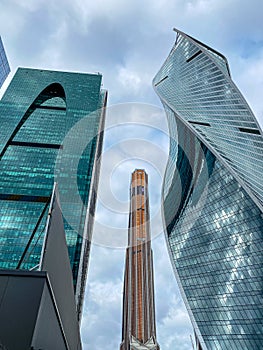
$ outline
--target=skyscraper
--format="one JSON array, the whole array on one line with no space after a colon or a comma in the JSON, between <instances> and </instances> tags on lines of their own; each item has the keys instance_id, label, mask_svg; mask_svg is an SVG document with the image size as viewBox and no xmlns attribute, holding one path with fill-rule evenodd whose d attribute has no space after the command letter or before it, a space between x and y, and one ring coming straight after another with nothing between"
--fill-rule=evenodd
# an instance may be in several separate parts
<instances>
[{"instance_id":1,"label":"skyscraper","mask_svg":"<svg viewBox=\"0 0 263 350\"><path fill-rule=\"evenodd\" d=\"M122 350L141 350L146 349L159 350L159 346L156 340L155 308L154 295L153 256L152 258L151 240L149 222L148 176L144 170L136 169L132 174L130 190L130 209L129 222L128 245L126 252L126 257L124 283L123 308L122 342L120 348Z\"/></svg>"},{"instance_id":2,"label":"skyscraper","mask_svg":"<svg viewBox=\"0 0 263 350\"><path fill-rule=\"evenodd\" d=\"M1 89L1 85L2 86L10 71L9 63L8 62L4 48L2 40L0 35L0 87Z\"/></svg>"},{"instance_id":3,"label":"skyscraper","mask_svg":"<svg viewBox=\"0 0 263 350\"><path fill-rule=\"evenodd\" d=\"M69 254L71 265L79 317L80 317L83 293L86 275L90 243L87 236L91 234L95 205L95 195L103 133L104 113L102 108L106 103L107 93L101 89L101 74L84 74L19 68L15 75L0 103L1 128L0 139L0 169L1 173L0 184L0 208L1 212L0 223L0 268L15 269L37 269L39 264L48 209L54 182L54 173L56 165L61 161L57 178ZM87 117L88 124L82 134L72 132L76 123ZM84 145L83 151L79 154L78 144ZM66 137L70 130L70 140ZM76 172L72 171L76 163Z\"/></svg>"},{"instance_id":4,"label":"skyscraper","mask_svg":"<svg viewBox=\"0 0 263 350\"><path fill-rule=\"evenodd\" d=\"M228 63L223 55L188 35L177 30L176 42L162 67L153 80L153 85L162 102L167 113L170 132L170 154L163 186L163 205L168 247L175 274L191 318L197 336L203 349L258 349L262 347L263 340L262 325L262 302L263 190L262 176L263 170L263 142L262 131L246 101L231 79Z\"/></svg>"}]
</instances>

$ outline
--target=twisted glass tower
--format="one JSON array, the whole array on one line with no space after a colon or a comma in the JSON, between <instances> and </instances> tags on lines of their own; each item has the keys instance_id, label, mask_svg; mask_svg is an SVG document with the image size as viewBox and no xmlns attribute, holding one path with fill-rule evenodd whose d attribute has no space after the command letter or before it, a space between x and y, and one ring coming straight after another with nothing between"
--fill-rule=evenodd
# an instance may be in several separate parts
<instances>
[{"instance_id":1,"label":"twisted glass tower","mask_svg":"<svg viewBox=\"0 0 263 350\"><path fill-rule=\"evenodd\" d=\"M263 141L262 132L252 112L244 98L231 79L228 63L224 56L206 45L177 30L177 34L175 43L168 57L153 81L153 85L162 102L167 113L170 132L170 154L163 186L163 212L168 248L176 276L198 339L203 349L260 349L263 342L262 324L263 222Z\"/></svg>"},{"instance_id":2,"label":"twisted glass tower","mask_svg":"<svg viewBox=\"0 0 263 350\"><path fill-rule=\"evenodd\" d=\"M81 308L90 245L86 235L91 233L96 198L95 193L99 168L99 158L102 145L102 130L104 119L103 107L106 102L106 92L100 89L102 76L98 74L86 74L19 68L15 75L0 103L0 118L1 122L0 143L0 169L1 173L0 184L0 268L9 269L33 269L39 266L44 232L54 181L54 175L56 164L60 160L61 164L57 178L60 196L67 242L75 290L79 316ZM88 118L83 141L78 133L71 133L65 150L66 135L83 117ZM81 142L85 145L82 154L77 154L78 146ZM76 173L72 172L73 163L77 164ZM81 196L81 201L74 200L77 195Z\"/></svg>"}]
</instances>

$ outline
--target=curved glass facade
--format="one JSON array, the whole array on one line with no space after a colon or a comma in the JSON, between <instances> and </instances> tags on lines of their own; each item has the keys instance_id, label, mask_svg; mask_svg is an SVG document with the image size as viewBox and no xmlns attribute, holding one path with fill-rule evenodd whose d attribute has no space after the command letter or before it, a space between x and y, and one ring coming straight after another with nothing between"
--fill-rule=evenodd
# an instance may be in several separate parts
<instances>
[{"instance_id":1,"label":"curved glass facade","mask_svg":"<svg viewBox=\"0 0 263 350\"><path fill-rule=\"evenodd\" d=\"M94 171L96 153L101 146L102 139L98 140L98 137L103 116L99 109L104 105L106 95L101 89L101 75L60 72L19 68L0 103L1 126L0 141L0 169L1 173L0 186L0 268L14 269L18 268L31 269L39 264L49 203L53 187L55 166L67 134L76 123L89 114L89 128L86 134L89 141L79 160L77 174L72 174L77 177L78 190L82 199L82 204L75 203L73 197L67 198L67 193L72 193L73 181L58 181L71 176L71 169L62 167L57 181L62 200L63 214L68 213L64 218L64 223L75 288L81 303L81 296L83 289L82 273L88 258L88 242L83 238L87 209L94 210L95 205L94 198L90 196L92 178ZM64 156L74 159L79 155L73 152ZM79 135L75 135L73 142L79 142ZM33 234L33 238L29 246L28 245ZM26 255L21 259L26 249Z\"/></svg>"},{"instance_id":2,"label":"curved glass facade","mask_svg":"<svg viewBox=\"0 0 263 350\"><path fill-rule=\"evenodd\" d=\"M153 84L167 112L171 138L170 153L163 188L163 205L168 247L176 276L184 298L196 333L203 349L259 349L263 342L262 323L263 313L262 309L263 237L263 185L261 175L263 171L263 139L261 130L252 112L241 94L231 79L226 59L219 53L183 33L178 31L175 44L163 66L154 79Z\"/></svg>"}]
</instances>

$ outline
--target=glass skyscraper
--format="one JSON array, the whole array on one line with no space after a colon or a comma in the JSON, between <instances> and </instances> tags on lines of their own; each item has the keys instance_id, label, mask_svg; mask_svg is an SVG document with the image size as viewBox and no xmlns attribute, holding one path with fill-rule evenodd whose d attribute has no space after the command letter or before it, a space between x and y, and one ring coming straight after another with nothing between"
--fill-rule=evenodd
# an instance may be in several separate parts
<instances>
[{"instance_id":1,"label":"glass skyscraper","mask_svg":"<svg viewBox=\"0 0 263 350\"><path fill-rule=\"evenodd\" d=\"M8 62L4 48L2 40L0 35L0 87L1 89L1 85L2 86L10 71L9 63Z\"/></svg>"},{"instance_id":2,"label":"glass skyscraper","mask_svg":"<svg viewBox=\"0 0 263 350\"><path fill-rule=\"evenodd\" d=\"M38 268L42 246L45 226L54 180L55 167L58 161L61 162L56 179L60 196L67 242L72 271L79 316L80 315L90 244L87 235L91 234L94 213L100 153L102 145L104 114L102 107L106 104L107 92L101 89L101 82L102 76L98 74L87 74L19 68L11 82L0 103L1 128L0 137L0 169L1 173L0 184L0 268L15 269L31 269ZM66 145L64 141L68 139L67 135L82 118L87 118L84 141L78 133L71 133ZM78 155L76 146L82 142L85 146L82 153ZM81 201L77 201L74 196L74 182ZM72 173L74 161L77 165L77 171ZM69 142L73 147L68 147Z\"/></svg>"},{"instance_id":3,"label":"glass skyscraper","mask_svg":"<svg viewBox=\"0 0 263 350\"><path fill-rule=\"evenodd\" d=\"M119 350L161 350L157 341L156 334L154 287L153 255L151 245L149 202L148 187L148 176L144 169L136 169L132 174L130 189L130 207L128 237L128 247L126 250L126 259L124 277L123 303L122 342Z\"/></svg>"},{"instance_id":4,"label":"glass skyscraper","mask_svg":"<svg viewBox=\"0 0 263 350\"><path fill-rule=\"evenodd\" d=\"M263 142L262 131L246 101L231 79L228 63L223 55L186 34L176 30L177 34L175 43L164 64L153 80L153 85L162 102L167 113L170 132L170 154L163 186L163 210L168 248L175 273L193 325L197 336L203 349L216 350L261 349L263 342L262 322L263 228Z\"/></svg>"}]
</instances>

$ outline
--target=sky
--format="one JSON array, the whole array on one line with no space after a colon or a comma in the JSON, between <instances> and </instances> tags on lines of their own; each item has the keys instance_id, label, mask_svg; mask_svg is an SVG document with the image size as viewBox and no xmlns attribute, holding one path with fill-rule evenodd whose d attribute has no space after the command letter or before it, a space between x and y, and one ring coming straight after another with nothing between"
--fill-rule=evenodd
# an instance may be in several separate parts
<instances>
[{"instance_id":1,"label":"sky","mask_svg":"<svg viewBox=\"0 0 263 350\"><path fill-rule=\"evenodd\" d=\"M154 258L157 325L157 338L162 350L190 350L192 329L172 271L167 252L160 215L161 185L168 149L167 125L159 101L152 88L152 80L166 58L175 40L173 26L187 33L224 54L228 59L233 80L246 98L259 121L263 125L263 27L262 22L263 0L140 0L112 0L102 1L74 0L0 0L0 31L12 72L0 92L1 96L18 67L26 67L84 72L100 72L103 76L103 85L109 92L105 141L102 162L100 187L98 193L98 207L94 231L94 243L92 247L81 332L84 350L117 349L121 341L122 284L125 253L125 238L127 234L130 174L135 168L144 167L149 175L150 196Z\"/></svg>"}]
</instances>

